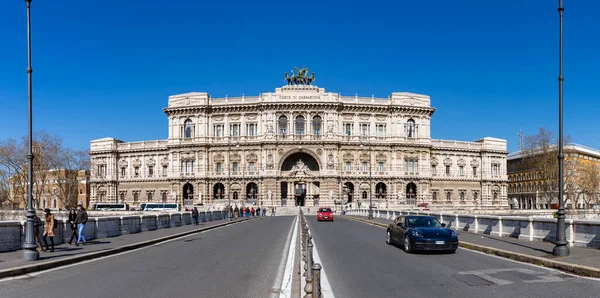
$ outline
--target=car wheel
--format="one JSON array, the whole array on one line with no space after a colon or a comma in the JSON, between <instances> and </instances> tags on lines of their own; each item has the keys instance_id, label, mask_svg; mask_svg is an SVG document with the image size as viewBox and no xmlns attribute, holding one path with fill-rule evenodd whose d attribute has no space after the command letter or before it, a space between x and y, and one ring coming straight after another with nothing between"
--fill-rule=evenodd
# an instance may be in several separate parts
<instances>
[{"instance_id":1,"label":"car wheel","mask_svg":"<svg viewBox=\"0 0 600 298\"><path fill-rule=\"evenodd\" d=\"M407 253L412 253L412 249L409 237L407 236L405 236L404 241L404 251Z\"/></svg>"},{"instance_id":2,"label":"car wheel","mask_svg":"<svg viewBox=\"0 0 600 298\"><path fill-rule=\"evenodd\" d=\"M389 246L390 245L392 244L391 235L390 231L388 230L386 234L386 242Z\"/></svg>"}]
</instances>

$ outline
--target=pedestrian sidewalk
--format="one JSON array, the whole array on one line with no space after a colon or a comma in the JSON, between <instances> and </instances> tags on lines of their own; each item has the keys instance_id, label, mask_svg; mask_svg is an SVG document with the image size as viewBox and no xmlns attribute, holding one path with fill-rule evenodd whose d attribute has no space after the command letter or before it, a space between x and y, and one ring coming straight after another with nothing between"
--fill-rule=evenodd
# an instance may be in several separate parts
<instances>
[{"instance_id":1,"label":"pedestrian sidewalk","mask_svg":"<svg viewBox=\"0 0 600 298\"><path fill-rule=\"evenodd\" d=\"M600 250L593 248L570 247L570 255L566 257L557 257L552 255L554 244L546 242L521 240L510 237L501 237L484 234L478 234L457 230L459 237L460 246L464 248L475 250L516 260L567 271L576 274L585 276L600 277ZM373 219L369 220L365 217L353 216L342 216L349 219L354 219L375 224L384 227L393 221L385 219Z\"/></svg>"},{"instance_id":2,"label":"pedestrian sidewalk","mask_svg":"<svg viewBox=\"0 0 600 298\"><path fill-rule=\"evenodd\" d=\"M242 218L230 222L225 220L202 222L197 225L185 225L176 227L157 229L157 230L106 238L101 238L88 241L86 245L81 245L77 246L66 243L55 246L55 252L40 252L40 258L36 261L27 261L23 260L23 250L0 253L0 278L15 276L48 269L56 267L114 254L139 248L182 236L216 228L252 219L262 218L260 217L252 217L250 218Z\"/></svg>"}]
</instances>

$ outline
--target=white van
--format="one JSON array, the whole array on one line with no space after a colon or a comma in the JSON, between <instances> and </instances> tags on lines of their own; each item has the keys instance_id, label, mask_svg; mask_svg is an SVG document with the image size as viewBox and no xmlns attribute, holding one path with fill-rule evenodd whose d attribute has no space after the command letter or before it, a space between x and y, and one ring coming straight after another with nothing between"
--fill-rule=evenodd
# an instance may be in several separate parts
<instances>
[{"instance_id":1,"label":"white van","mask_svg":"<svg viewBox=\"0 0 600 298\"><path fill-rule=\"evenodd\" d=\"M146 203L142 210L140 207L140 210L147 211L167 211L171 212L175 211L179 211L179 204L173 203Z\"/></svg>"}]
</instances>

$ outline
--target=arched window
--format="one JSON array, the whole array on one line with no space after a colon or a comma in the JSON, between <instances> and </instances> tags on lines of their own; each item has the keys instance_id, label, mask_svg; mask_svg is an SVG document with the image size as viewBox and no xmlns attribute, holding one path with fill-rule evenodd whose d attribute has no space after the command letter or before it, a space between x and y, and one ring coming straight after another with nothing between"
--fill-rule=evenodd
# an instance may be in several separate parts
<instances>
[{"instance_id":1,"label":"arched window","mask_svg":"<svg viewBox=\"0 0 600 298\"><path fill-rule=\"evenodd\" d=\"M408 138L412 138L416 136L415 129L415 122L413 119L409 119L407 122L407 136Z\"/></svg>"},{"instance_id":2,"label":"arched window","mask_svg":"<svg viewBox=\"0 0 600 298\"><path fill-rule=\"evenodd\" d=\"M362 198L363 200L367 200L368 198L368 193L367 191L363 191L362 194Z\"/></svg>"},{"instance_id":3,"label":"arched window","mask_svg":"<svg viewBox=\"0 0 600 298\"><path fill-rule=\"evenodd\" d=\"M322 119L319 115L313 117L313 134L316 135L321 135Z\"/></svg>"},{"instance_id":4,"label":"arched window","mask_svg":"<svg viewBox=\"0 0 600 298\"><path fill-rule=\"evenodd\" d=\"M286 135L287 133L287 120L288 120L286 116L282 115L283 116L280 116L278 121L279 129L279 134L282 135Z\"/></svg>"},{"instance_id":5,"label":"arched window","mask_svg":"<svg viewBox=\"0 0 600 298\"><path fill-rule=\"evenodd\" d=\"M168 193L164 192L162 194L162 201L165 202L167 201L167 194Z\"/></svg>"},{"instance_id":6,"label":"arched window","mask_svg":"<svg viewBox=\"0 0 600 298\"><path fill-rule=\"evenodd\" d=\"M296 131L296 135L304 135L305 131L305 118L302 116L297 116L295 121Z\"/></svg>"},{"instance_id":7,"label":"arched window","mask_svg":"<svg viewBox=\"0 0 600 298\"><path fill-rule=\"evenodd\" d=\"M184 132L185 138L191 138L193 134L193 128L192 121L189 119L187 119L184 123Z\"/></svg>"},{"instance_id":8,"label":"arched window","mask_svg":"<svg viewBox=\"0 0 600 298\"><path fill-rule=\"evenodd\" d=\"M238 194L238 193L239 192L235 191L233 193L233 198L234 200L238 200L238 196L239 198Z\"/></svg>"},{"instance_id":9,"label":"arched window","mask_svg":"<svg viewBox=\"0 0 600 298\"><path fill-rule=\"evenodd\" d=\"M121 192L123 193L120 193L120 198L121 202L124 202L125 200L125 193Z\"/></svg>"}]
</instances>

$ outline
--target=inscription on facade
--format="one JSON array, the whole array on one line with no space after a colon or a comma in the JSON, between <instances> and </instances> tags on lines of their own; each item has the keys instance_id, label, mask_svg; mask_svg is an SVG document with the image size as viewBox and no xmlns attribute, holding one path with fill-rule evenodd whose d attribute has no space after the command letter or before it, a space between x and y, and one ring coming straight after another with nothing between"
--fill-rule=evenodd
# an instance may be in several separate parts
<instances>
[{"instance_id":1,"label":"inscription on facade","mask_svg":"<svg viewBox=\"0 0 600 298\"><path fill-rule=\"evenodd\" d=\"M289 95L280 95L279 98L283 100L292 100L301 99L299 100L306 99L321 99L321 96L319 95L302 95L298 96L294 95L293 96Z\"/></svg>"}]
</instances>

